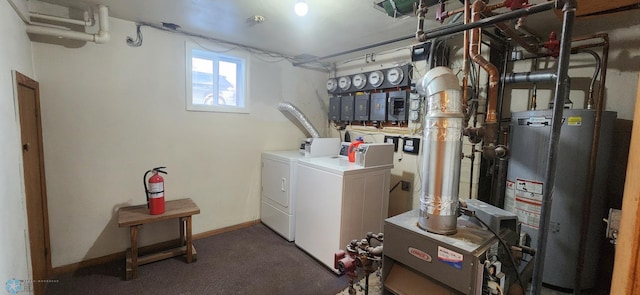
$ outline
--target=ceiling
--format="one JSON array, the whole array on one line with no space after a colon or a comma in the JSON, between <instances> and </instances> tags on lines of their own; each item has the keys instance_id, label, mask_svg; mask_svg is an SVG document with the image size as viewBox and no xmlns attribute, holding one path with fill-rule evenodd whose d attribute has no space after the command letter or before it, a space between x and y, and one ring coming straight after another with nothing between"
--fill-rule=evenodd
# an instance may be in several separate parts
<instances>
[{"instance_id":1,"label":"ceiling","mask_svg":"<svg viewBox=\"0 0 640 295\"><path fill-rule=\"evenodd\" d=\"M303 56L325 57L394 39L407 39L387 46L376 47L378 51L387 48L395 48L417 42L411 36L415 34L418 20L415 16L394 18L377 8L374 0L306 0L309 6L309 13L302 18L295 14L293 8L295 0L138 0L41 0L51 4L80 9L89 9L99 4L108 5L110 17L131 21L155 24L159 26L163 23L173 23L180 26L179 30L193 34L206 36L299 58ZM559 18L551 12L544 12L531 18L527 25L543 38L548 31L554 29L558 30L560 26ZM425 31L442 25L435 20L436 7L431 7L425 21ZM458 0L447 1L447 9L454 9L462 6ZM254 22L254 15L265 18L262 22ZM540 3L546 0L531 0L530 3ZM600 25L607 26L611 22L604 22ZM347 58L341 55L332 59Z\"/></svg>"}]
</instances>

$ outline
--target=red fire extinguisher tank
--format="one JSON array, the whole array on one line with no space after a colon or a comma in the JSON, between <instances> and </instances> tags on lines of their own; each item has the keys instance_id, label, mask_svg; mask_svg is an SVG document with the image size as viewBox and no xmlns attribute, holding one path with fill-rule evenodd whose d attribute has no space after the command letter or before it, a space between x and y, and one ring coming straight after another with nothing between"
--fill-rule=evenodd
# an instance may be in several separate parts
<instances>
[{"instance_id":1,"label":"red fire extinguisher tank","mask_svg":"<svg viewBox=\"0 0 640 295\"><path fill-rule=\"evenodd\" d=\"M161 214L165 212L164 183L164 178L158 173L168 174L164 171L160 169L163 169L167 167L156 167L146 172L144 177L145 179L145 188L147 195L147 202L150 214L155 215ZM146 178L149 173L153 173L149 179L147 184Z\"/></svg>"}]
</instances>

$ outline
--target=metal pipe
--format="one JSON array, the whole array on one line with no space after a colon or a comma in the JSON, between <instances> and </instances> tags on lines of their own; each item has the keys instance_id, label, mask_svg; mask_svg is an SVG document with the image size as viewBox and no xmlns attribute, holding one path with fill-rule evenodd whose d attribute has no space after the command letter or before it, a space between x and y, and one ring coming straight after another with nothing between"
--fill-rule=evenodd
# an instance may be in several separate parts
<instances>
[{"instance_id":1,"label":"metal pipe","mask_svg":"<svg viewBox=\"0 0 640 295\"><path fill-rule=\"evenodd\" d=\"M541 205L541 217L537 240L538 242L534 265L534 270L531 287L531 294L540 295L542 287L542 280L549 228L553 192L555 188L555 178L558 147L563 118L564 101L568 94L565 85L568 79L569 59L569 55L571 51L571 41L576 10L577 0L565 0L563 8L563 22L557 73L558 79L556 80L552 124L552 129L549 138L549 146L546 169L545 170L545 183L547 188L543 193L543 199Z\"/></svg>"},{"instance_id":2,"label":"metal pipe","mask_svg":"<svg viewBox=\"0 0 640 295\"><path fill-rule=\"evenodd\" d=\"M485 70L489 76L489 85L487 93L487 102L484 126L485 131L484 138L483 155L488 158L495 158L494 152L497 144L497 119L496 108L498 92L499 73L497 67L489 62L481 55L479 41L480 43L481 28L478 27L471 30L470 36L469 55L471 59ZM479 21L483 12L486 11L486 4L480 0L476 0L472 5L471 10L472 24Z\"/></svg>"},{"instance_id":3,"label":"metal pipe","mask_svg":"<svg viewBox=\"0 0 640 295\"><path fill-rule=\"evenodd\" d=\"M534 14L553 9L559 0L555 0L531 6L526 8L520 9L491 17L485 18L479 21L466 24L449 25L433 29L423 33L423 38L425 41L430 39L454 34L475 28L490 25L525 16ZM414 38L416 38L415 34L405 36L393 39L345 51L317 58L292 63L293 66L298 66L309 63L315 62L343 55L365 50Z\"/></svg>"},{"instance_id":4,"label":"metal pipe","mask_svg":"<svg viewBox=\"0 0 640 295\"><path fill-rule=\"evenodd\" d=\"M582 50L578 52L587 53L593 56L596 62L595 64L595 68L589 88L588 94L587 105L587 109L593 109L594 105L594 99L593 95L594 89L594 85L598 75L600 73L601 65L602 62L600 57L597 53L592 50Z\"/></svg>"},{"instance_id":5,"label":"metal pipe","mask_svg":"<svg viewBox=\"0 0 640 295\"><path fill-rule=\"evenodd\" d=\"M549 82L553 82L557 79L557 75L555 72L547 71L537 71L535 72L529 72L513 73L505 74L502 79L502 82L507 84L522 83L532 83Z\"/></svg>"},{"instance_id":6,"label":"metal pipe","mask_svg":"<svg viewBox=\"0 0 640 295\"><path fill-rule=\"evenodd\" d=\"M465 112L465 118L463 124L464 128L468 127L468 123L470 118L467 111L468 105L467 99L468 93L468 86L469 64L469 31L465 29L463 36L463 70L462 89L462 93L463 109ZM463 24L465 25L469 23L470 19L470 7L469 0L464 0L464 19ZM473 165L473 159L472 162Z\"/></svg>"},{"instance_id":7,"label":"metal pipe","mask_svg":"<svg viewBox=\"0 0 640 295\"><path fill-rule=\"evenodd\" d=\"M593 193L596 168L598 151L598 147L602 117L602 113L604 109L604 97L606 78L606 73L608 60L609 40L607 34L600 34L596 38L603 38L603 43L601 66L601 78L598 91L598 99L596 106L592 144L591 147L591 153L589 161L589 168L587 181L587 185L583 207L578 256L576 270L575 286L576 294L580 294L580 286L586 252L586 247L588 230Z\"/></svg>"},{"instance_id":8,"label":"metal pipe","mask_svg":"<svg viewBox=\"0 0 640 295\"><path fill-rule=\"evenodd\" d=\"M536 44L531 44L529 43L520 36L516 31L505 24L503 23L497 23L496 26L501 31L515 41L526 50L531 53L535 55L539 55L539 46Z\"/></svg>"},{"instance_id":9,"label":"metal pipe","mask_svg":"<svg viewBox=\"0 0 640 295\"><path fill-rule=\"evenodd\" d=\"M418 7L416 12L415 12L418 18L418 23L415 35L415 37L419 42L423 42L427 40L420 40L420 36L424 33L423 29L425 16L428 10L425 0L420 0Z\"/></svg>"},{"instance_id":10,"label":"metal pipe","mask_svg":"<svg viewBox=\"0 0 640 295\"><path fill-rule=\"evenodd\" d=\"M462 125L464 118L459 81L451 69L444 67L436 67L425 74L418 83L416 88L419 93L424 96L428 107L425 114L424 123L423 145L424 153L422 164L423 177L420 204L420 213L418 225L425 230L439 234L454 234L457 230L457 214L462 146Z\"/></svg>"},{"instance_id":11,"label":"metal pipe","mask_svg":"<svg viewBox=\"0 0 640 295\"><path fill-rule=\"evenodd\" d=\"M563 0L558 0L554 1L551 1L512 11L481 19L467 24L457 25L452 25L436 28L425 33L421 40L429 40L429 39L443 36L461 32L463 31L486 26L506 21L520 17L538 13L553 9L556 5L556 3Z\"/></svg>"}]
</instances>

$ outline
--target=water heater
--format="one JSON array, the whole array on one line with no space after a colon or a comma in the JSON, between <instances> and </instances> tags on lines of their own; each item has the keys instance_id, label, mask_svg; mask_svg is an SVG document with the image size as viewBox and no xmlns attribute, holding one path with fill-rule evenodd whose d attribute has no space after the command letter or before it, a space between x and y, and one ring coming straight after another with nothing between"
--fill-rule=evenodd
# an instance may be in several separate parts
<instances>
[{"instance_id":1,"label":"water heater","mask_svg":"<svg viewBox=\"0 0 640 295\"><path fill-rule=\"evenodd\" d=\"M531 246L536 248L542 197L546 191L552 189L552 203L546 254L544 265L543 283L567 289L573 289L575 280L578 257L583 210L586 193L595 120L595 110L564 110L556 163L555 188L548 187L545 183L545 170L547 165L552 115L552 110L525 111L512 114L510 144L511 157L509 163L504 208L518 215L518 220L522 222L522 231L528 234ZM580 285L582 290L592 288L599 281L597 277L600 243L604 237L602 220L606 215L605 188L613 126L616 116L616 112L603 112L602 116L591 208L589 215L589 228L586 240L586 252L583 271Z\"/></svg>"}]
</instances>

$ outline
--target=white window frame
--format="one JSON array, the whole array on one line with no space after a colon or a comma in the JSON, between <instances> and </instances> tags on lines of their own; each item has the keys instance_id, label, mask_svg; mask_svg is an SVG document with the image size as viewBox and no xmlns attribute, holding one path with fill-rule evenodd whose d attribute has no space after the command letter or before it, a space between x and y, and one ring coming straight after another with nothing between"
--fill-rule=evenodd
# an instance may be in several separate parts
<instances>
[{"instance_id":1,"label":"white window frame","mask_svg":"<svg viewBox=\"0 0 640 295\"><path fill-rule=\"evenodd\" d=\"M195 43L187 41L185 44L186 68L186 87L186 111L193 111L215 112L236 113L242 113L246 114L250 113L249 104L248 78L249 68L247 55L235 52L232 54L215 52L212 49L204 48ZM194 50L205 51L207 56L215 63L221 60L235 62L238 66L236 92L236 96L239 106L223 105L217 105L193 104L192 59ZM218 73L214 73L214 81L218 82ZM217 90L217 85L215 85L213 90ZM221 52L226 49L220 49ZM215 46L211 46L213 49ZM217 66L214 68L217 70Z\"/></svg>"}]
</instances>

